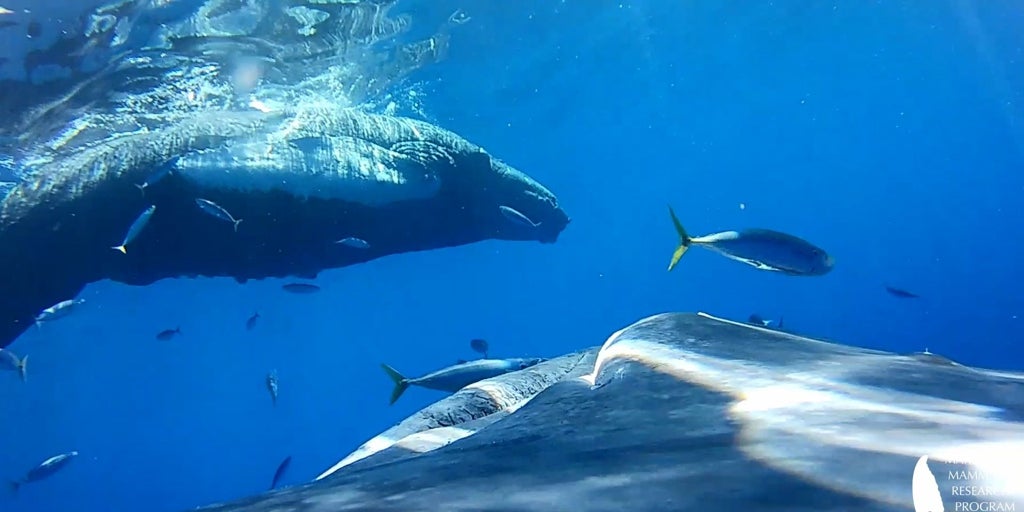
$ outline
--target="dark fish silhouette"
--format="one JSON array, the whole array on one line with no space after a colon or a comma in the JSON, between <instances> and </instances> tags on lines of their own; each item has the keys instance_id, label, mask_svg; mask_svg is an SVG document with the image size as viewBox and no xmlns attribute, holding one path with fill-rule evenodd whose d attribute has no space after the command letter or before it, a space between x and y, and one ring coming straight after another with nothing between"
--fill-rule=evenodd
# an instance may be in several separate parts
<instances>
[{"instance_id":1,"label":"dark fish silhouette","mask_svg":"<svg viewBox=\"0 0 1024 512\"><path fill-rule=\"evenodd\" d=\"M896 297L903 298L919 298L919 295L913 293L909 291L893 287L886 285L885 290L890 294Z\"/></svg>"},{"instance_id":2,"label":"dark fish silhouette","mask_svg":"<svg viewBox=\"0 0 1024 512\"><path fill-rule=\"evenodd\" d=\"M305 283L288 283L284 285L283 284L282 289L291 293L300 294L309 294L314 293L320 291L320 287L316 285Z\"/></svg>"},{"instance_id":3,"label":"dark fish silhouette","mask_svg":"<svg viewBox=\"0 0 1024 512\"><path fill-rule=\"evenodd\" d=\"M258 312L254 312L254 313L251 317L247 319L246 324L246 330L253 330L256 325L258 320L261 316Z\"/></svg>"},{"instance_id":4,"label":"dark fish silhouette","mask_svg":"<svg viewBox=\"0 0 1024 512\"><path fill-rule=\"evenodd\" d=\"M484 359L488 358L489 345L487 341L482 339L472 339L470 342L471 349L477 352L482 354Z\"/></svg>"},{"instance_id":5,"label":"dark fish silhouette","mask_svg":"<svg viewBox=\"0 0 1024 512\"><path fill-rule=\"evenodd\" d=\"M181 330L179 326L174 329L167 329L160 332L156 336L156 338L161 341L167 341L173 339L177 335L181 335Z\"/></svg>"},{"instance_id":6,"label":"dark fish silhouette","mask_svg":"<svg viewBox=\"0 0 1024 512\"><path fill-rule=\"evenodd\" d=\"M38 481L49 477L62 469L74 458L79 454L76 450L51 457L34 468L29 471L26 475L19 480L10 482L11 489L16 493L22 484Z\"/></svg>"},{"instance_id":7,"label":"dark fish silhouette","mask_svg":"<svg viewBox=\"0 0 1024 512\"><path fill-rule=\"evenodd\" d=\"M763 318L761 315L755 313L748 316L748 323L761 327L777 330L782 330L783 326L783 318L781 315L777 323L772 320ZM771 325L774 323L774 327Z\"/></svg>"},{"instance_id":8,"label":"dark fish silhouette","mask_svg":"<svg viewBox=\"0 0 1024 512\"><path fill-rule=\"evenodd\" d=\"M290 464L292 457L289 455L283 459L277 468L273 477L272 482L269 489L272 490L275 488L287 470Z\"/></svg>"},{"instance_id":9,"label":"dark fish silhouette","mask_svg":"<svg viewBox=\"0 0 1024 512\"><path fill-rule=\"evenodd\" d=\"M756 314L751 314L748 318L748 323L762 327L766 327L772 324L772 320L765 319L758 314L754 313Z\"/></svg>"}]
</instances>

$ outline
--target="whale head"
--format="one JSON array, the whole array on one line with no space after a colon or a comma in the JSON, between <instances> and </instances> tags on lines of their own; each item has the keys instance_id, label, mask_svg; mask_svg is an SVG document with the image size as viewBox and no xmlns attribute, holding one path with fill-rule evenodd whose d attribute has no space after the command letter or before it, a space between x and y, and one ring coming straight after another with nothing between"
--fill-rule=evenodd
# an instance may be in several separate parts
<instances>
[{"instance_id":1,"label":"whale head","mask_svg":"<svg viewBox=\"0 0 1024 512\"><path fill-rule=\"evenodd\" d=\"M434 125L402 118L345 110L328 112L306 124L307 130L281 142L266 143L278 119L220 113L194 117L160 129L126 135L83 148L36 171L37 181L26 180L0 202L0 245L10 249L0 255L0 266L19 269L0 280L0 347L11 342L42 308L75 295L89 282L105 279L139 286L174 277L231 277L238 281L278 277L315 278L320 272L397 254L458 246L488 240L555 242L570 221L551 190L455 134ZM144 210L159 205L123 253L109 250L124 239ZM334 242L352 237L365 242L356 248ZM216 206L216 216L197 206L197 199ZM501 207L519 212L522 222L509 218Z\"/></svg>"},{"instance_id":2,"label":"whale head","mask_svg":"<svg viewBox=\"0 0 1024 512\"><path fill-rule=\"evenodd\" d=\"M481 150L463 152L455 158L460 183L456 187L470 187L475 190L473 207L479 226L491 234L490 238L514 241L537 241L543 243L554 243L572 220L559 205L556 196L544 186L526 174ZM502 214L501 207L509 208L525 216L524 222L513 222Z\"/></svg>"}]
</instances>

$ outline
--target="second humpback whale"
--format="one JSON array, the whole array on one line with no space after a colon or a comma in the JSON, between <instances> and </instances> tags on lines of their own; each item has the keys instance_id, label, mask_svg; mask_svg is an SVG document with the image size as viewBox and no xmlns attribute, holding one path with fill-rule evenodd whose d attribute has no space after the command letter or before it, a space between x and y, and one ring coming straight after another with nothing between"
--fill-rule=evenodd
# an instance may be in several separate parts
<instances>
[{"instance_id":1,"label":"second humpback whale","mask_svg":"<svg viewBox=\"0 0 1024 512\"><path fill-rule=\"evenodd\" d=\"M935 365L898 355L763 329L701 313L664 313L644 318L611 334L603 343L469 386L417 411L364 443L310 482L279 491L195 509L202 512L471 511L477 512L779 510L808 512L913 512L914 506L961 502L966 510L1021 510L1024 497L1019 485L1021 441L1024 436L1024 377L1021 373ZM972 495L965 485L988 491Z\"/></svg>"},{"instance_id":2,"label":"second humpback whale","mask_svg":"<svg viewBox=\"0 0 1024 512\"><path fill-rule=\"evenodd\" d=\"M0 315L0 348L11 343L44 307L78 294L86 284L103 278L138 286L173 277L226 276L241 281L271 277L315 277L321 270L356 264L387 255L461 245L488 239L525 240L553 243L570 221L552 193L540 184L456 134L426 122L345 109L270 112L212 112L156 129L112 136L68 152L31 172L0 203ZM159 206L126 255L109 250L123 239L126 227L150 204ZM246 222L246 229L234 231L230 223L215 222L195 205L197 197L212 201ZM507 221L498 206L512 207L538 223L537 229L525 230ZM333 242L350 235L368 241L367 248L354 252ZM148 178L162 172L164 176L150 184ZM140 196L138 183L149 184Z\"/></svg>"}]
</instances>

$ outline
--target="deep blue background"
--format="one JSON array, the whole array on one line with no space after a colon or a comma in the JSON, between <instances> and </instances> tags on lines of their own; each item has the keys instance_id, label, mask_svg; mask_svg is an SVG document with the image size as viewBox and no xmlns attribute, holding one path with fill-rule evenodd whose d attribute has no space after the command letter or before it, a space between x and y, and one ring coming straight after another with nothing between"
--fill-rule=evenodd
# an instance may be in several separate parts
<instances>
[{"instance_id":1,"label":"deep blue background","mask_svg":"<svg viewBox=\"0 0 1024 512\"><path fill-rule=\"evenodd\" d=\"M1024 192L1024 70L1022 9L999 2L784 2L785 6L757 7L751 2L553 2L538 0L467 7L473 19L454 33L448 61L419 75L429 119L459 133L552 188L574 220L556 245L497 242L397 256L322 274L320 295L292 296L280 291L281 281L176 280L141 288L99 282L82 293L88 304L75 316L27 333L10 348L31 355L27 385L11 373L0 374L4 419L0 424L0 476L13 479L48 456L75 448L82 456L63 473L0 500L0 510L173 511L262 491L284 455L294 456L287 483L309 480L370 437L442 395L414 388L389 408L390 383L378 366L383 361L412 376L469 356L468 339L486 337L495 356L552 355L601 343L613 331L652 313L696 310L742 319L752 312L785 317L788 327L814 336L897 352L930 349L967 364L1021 370L1021 197ZM691 250L671 275L664 271L676 241L665 205L672 204L692 234L747 227L777 228L809 239L833 252L838 266L824 278L791 278L758 271L701 250ZM281 399L272 407L262 380L272 368L280 375ZM883 283L912 289L924 298L902 301L884 293ZM154 333L180 324L184 337L159 343ZM264 316L255 331L246 332L244 322L257 309ZM443 19L455 4L447 1L428 14Z\"/></svg>"}]
</instances>

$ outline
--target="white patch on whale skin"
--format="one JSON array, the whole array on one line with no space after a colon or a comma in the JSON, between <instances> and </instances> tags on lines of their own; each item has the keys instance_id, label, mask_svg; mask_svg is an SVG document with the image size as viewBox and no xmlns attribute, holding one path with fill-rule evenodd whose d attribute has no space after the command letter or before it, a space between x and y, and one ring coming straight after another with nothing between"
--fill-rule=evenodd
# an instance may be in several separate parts
<instances>
[{"instance_id":1,"label":"white patch on whale skin","mask_svg":"<svg viewBox=\"0 0 1024 512\"><path fill-rule=\"evenodd\" d=\"M393 446L393 445L401 439L393 439L385 433L372 438L343 459L316 477L313 481L318 481L332 474L341 468L363 459Z\"/></svg>"},{"instance_id":2,"label":"white patch on whale skin","mask_svg":"<svg viewBox=\"0 0 1024 512\"><path fill-rule=\"evenodd\" d=\"M333 466L320 474L315 480L322 480L344 467L394 446L418 453L424 453L472 435L489 424L517 411L542 391L560 380L583 360L582 356L573 363L571 357L561 362L546 361L531 367L476 382L421 410L384 432L372 438ZM492 408L487 412L467 406L466 395L475 396L474 402L485 395ZM452 425L440 426L439 420L446 422L456 422Z\"/></svg>"},{"instance_id":3,"label":"white patch on whale skin","mask_svg":"<svg viewBox=\"0 0 1024 512\"><path fill-rule=\"evenodd\" d=\"M400 439L393 439L384 434L379 435L366 442L355 451L333 466L316 477L314 481L320 480L332 474L341 468L380 452L393 447L401 448L416 453L425 453L447 445L453 442L475 434L475 430L460 428L456 426L449 426L445 427L437 427L414 433Z\"/></svg>"},{"instance_id":4,"label":"white patch on whale skin","mask_svg":"<svg viewBox=\"0 0 1024 512\"><path fill-rule=\"evenodd\" d=\"M297 197L350 201L373 207L400 201L431 198L440 190L441 179L434 171L401 154L357 138L342 136L320 136L271 142L264 140L231 143L214 149L195 152L183 156L175 162L175 170L186 180L202 188L254 192L281 191Z\"/></svg>"},{"instance_id":5,"label":"white patch on whale skin","mask_svg":"<svg viewBox=\"0 0 1024 512\"><path fill-rule=\"evenodd\" d=\"M401 448L417 453L425 453L447 445L453 442L464 438L474 434L476 430L469 430L453 426L435 428L410 435L396 442L393 446Z\"/></svg>"}]
</instances>

